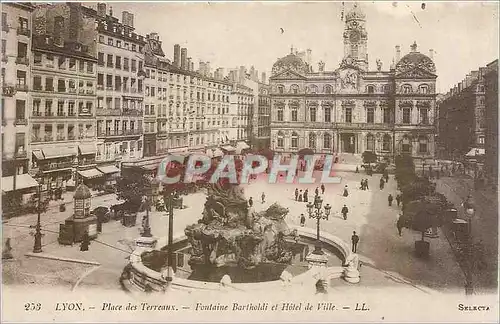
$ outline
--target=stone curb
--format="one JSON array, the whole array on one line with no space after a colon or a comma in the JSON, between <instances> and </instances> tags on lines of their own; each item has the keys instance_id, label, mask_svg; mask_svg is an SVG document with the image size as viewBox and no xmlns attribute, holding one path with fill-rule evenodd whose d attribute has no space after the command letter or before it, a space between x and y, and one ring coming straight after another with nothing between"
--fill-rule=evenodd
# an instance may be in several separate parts
<instances>
[{"instance_id":1,"label":"stone curb","mask_svg":"<svg viewBox=\"0 0 500 324\"><path fill-rule=\"evenodd\" d=\"M93 261L84 260L67 258L61 257L40 253L35 253L29 252L31 253L26 253L25 256L30 257L53 260L60 261L76 263L92 265L100 266L101 264L97 262Z\"/></svg>"}]
</instances>

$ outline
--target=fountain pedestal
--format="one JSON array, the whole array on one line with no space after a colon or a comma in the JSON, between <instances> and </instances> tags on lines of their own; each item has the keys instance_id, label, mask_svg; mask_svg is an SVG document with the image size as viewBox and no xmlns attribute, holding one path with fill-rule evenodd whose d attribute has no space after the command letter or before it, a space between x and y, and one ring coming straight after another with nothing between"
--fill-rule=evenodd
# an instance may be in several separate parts
<instances>
[{"instance_id":1,"label":"fountain pedestal","mask_svg":"<svg viewBox=\"0 0 500 324\"><path fill-rule=\"evenodd\" d=\"M157 239L153 237L142 237L142 236L136 239L135 238L135 242L136 246L140 247L155 248L157 241Z\"/></svg>"},{"instance_id":2,"label":"fountain pedestal","mask_svg":"<svg viewBox=\"0 0 500 324\"><path fill-rule=\"evenodd\" d=\"M352 283L359 283L360 281L359 262L359 258L357 254L356 253L352 253L352 254L348 256L346 260L347 266L344 271L344 278L347 282Z\"/></svg>"}]
</instances>

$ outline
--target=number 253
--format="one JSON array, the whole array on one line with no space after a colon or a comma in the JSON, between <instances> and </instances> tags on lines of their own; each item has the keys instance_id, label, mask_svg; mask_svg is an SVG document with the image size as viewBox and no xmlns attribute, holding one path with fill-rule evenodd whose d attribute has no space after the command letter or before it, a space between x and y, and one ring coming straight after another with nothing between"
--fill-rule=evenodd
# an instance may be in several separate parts
<instances>
[{"instance_id":1,"label":"number 253","mask_svg":"<svg viewBox=\"0 0 500 324\"><path fill-rule=\"evenodd\" d=\"M25 311L40 311L41 309L41 303L27 303L24 305Z\"/></svg>"}]
</instances>

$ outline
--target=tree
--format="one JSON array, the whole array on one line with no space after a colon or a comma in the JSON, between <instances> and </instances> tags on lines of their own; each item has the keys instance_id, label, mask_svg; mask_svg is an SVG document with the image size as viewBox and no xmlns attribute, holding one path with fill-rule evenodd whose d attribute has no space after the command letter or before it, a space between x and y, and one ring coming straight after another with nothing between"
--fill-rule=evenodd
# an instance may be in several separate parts
<instances>
[{"instance_id":1,"label":"tree","mask_svg":"<svg viewBox=\"0 0 500 324\"><path fill-rule=\"evenodd\" d=\"M116 190L117 198L120 199L125 200L127 205L127 209L134 212L138 211L143 201L143 198L146 194L151 185L151 179L142 172L142 170L135 168L128 170L124 168L125 172L122 171L122 176L117 181L116 186Z\"/></svg>"},{"instance_id":2,"label":"tree","mask_svg":"<svg viewBox=\"0 0 500 324\"><path fill-rule=\"evenodd\" d=\"M433 195L435 192L435 184L429 181L429 179L422 177L414 177L412 182L404 184L401 188L402 193L402 197L403 207L407 203L417 200L425 196Z\"/></svg>"},{"instance_id":3,"label":"tree","mask_svg":"<svg viewBox=\"0 0 500 324\"><path fill-rule=\"evenodd\" d=\"M362 154L363 163L366 164L368 164L369 167L371 163L376 163L377 161L377 157L376 153L375 153L371 151L364 151Z\"/></svg>"}]
</instances>

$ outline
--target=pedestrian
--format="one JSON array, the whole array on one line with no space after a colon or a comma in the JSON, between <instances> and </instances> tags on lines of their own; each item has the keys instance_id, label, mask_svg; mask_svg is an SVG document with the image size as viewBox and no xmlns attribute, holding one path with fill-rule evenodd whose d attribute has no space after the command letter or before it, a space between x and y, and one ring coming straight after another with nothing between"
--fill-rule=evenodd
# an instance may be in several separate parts
<instances>
[{"instance_id":1,"label":"pedestrian","mask_svg":"<svg viewBox=\"0 0 500 324\"><path fill-rule=\"evenodd\" d=\"M319 194L319 189L320 188L316 187L315 192L315 196L318 196Z\"/></svg>"},{"instance_id":2,"label":"pedestrian","mask_svg":"<svg viewBox=\"0 0 500 324\"><path fill-rule=\"evenodd\" d=\"M360 189L363 190L365 190L364 179L361 179L360 185Z\"/></svg>"},{"instance_id":3,"label":"pedestrian","mask_svg":"<svg viewBox=\"0 0 500 324\"><path fill-rule=\"evenodd\" d=\"M357 165L356 168L355 173L359 173L359 169Z\"/></svg>"},{"instance_id":4,"label":"pedestrian","mask_svg":"<svg viewBox=\"0 0 500 324\"><path fill-rule=\"evenodd\" d=\"M265 197L266 197L264 192L263 191L261 196L262 200L262 204L266 203L265 202Z\"/></svg>"},{"instance_id":5,"label":"pedestrian","mask_svg":"<svg viewBox=\"0 0 500 324\"><path fill-rule=\"evenodd\" d=\"M343 196L346 197L348 196L348 187L346 184L344 188Z\"/></svg>"},{"instance_id":6,"label":"pedestrian","mask_svg":"<svg viewBox=\"0 0 500 324\"><path fill-rule=\"evenodd\" d=\"M303 201L303 194L301 189L298 197L298 201L301 202Z\"/></svg>"},{"instance_id":7,"label":"pedestrian","mask_svg":"<svg viewBox=\"0 0 500 324\"><path fill-rule=\"evenodd\" d=\"M345 204L341 210L341 212L343 216L344 220L347 220L347 215L349 210L348 209L346 205Z\"/></svg>"},{"instance_id":8,"label":"pedestrian","mask_svg":"<svg viewBox=\"0 0 500 324\"><path fill-rule=\"evenodd\" d=\"M388 199L388 205L391 206L392 206L393 197L392 194L389 194Z\"/></svg>"},{"instance_id":9,"label":"pedestrian","mask_svg":"<svg viewBox=\"0 0 500 324\"><path fill-rule=\"evenodd\" d=\"M440 170L436 170L436 178L439 179L440 179Z\"/></svg>"},{"instance_id":10,"label":"pedestrian","mask_svg":"<svg viewBox=\"0 0 500 324\"><path fill-rule=\"evenodd\" d=\"M397 206L399 207L401 202L401 195L399 194L396 195Z\"/></svg>"},{"instance_id":11,"label":"pedestrian","mask_svg":"<svg viewBox=\"0 0 500 324\"><path fill-rule=\"evenodd\" d=\"M299 192L297 187L295 190L295 200L298 201Z\"/></svg>"},{"instance_id":12,"label":"pedestrian","mask_svg":"<svg viewBox=\"0 0 500 324\"><path fill-rule=\"evenodd\" d=\"M365 179L365 190L369 190L368 181L368 179Z\"/></svg>"},{"instance_id":13,"label":"pedestrian","mask_svg":"<svg viewBox=\"0 0 500 324\"><path fill-rule=\"evenodd\" d=\"M323 195L325 191L325 187L324 184L321 184L321 189Z\"/></svg>"},{"instance_id":14,"label":"pedestrian","mask_svg":"<svg viewBox=\"0 0 500 324\"><path fill-rule=\"evenodd\" d=\"M13 259L12 249L11 244L11 238L7 238L5 243L4 248L2 252L2 260L11 259Z\"/></svg>"},{"instance_id":15,"label":"pedestrian","mask_svg":"<svg viewBox=\"0 0 500 324\"><path fill-rule=\"evenodd\" d=\"M400 215L397 221L397 227L399 235L400 236L402 236L402 230L404 226L404 223L402 215Z\"/></svg>"},{"instance_id":16,"label":"pedestrian","mask_svg":"<svg viewBox=\"0 0 500 324\"><path fill-rule=\"evenodd\" d=\"M301 214L300 219L300 225L303 227L305 224L306 219L304 215L305 214Z\"/></svg>"},{"instance_id":17,"label":"pedestrian","mask_svg":"<svg viewBox=\"0 0 500 324\"><path fill-rule=\"evenodd\" d=\"M380 190L383 190L384 189L384 185L385 183L383 178L381 178L380 181Z\"/></svg>"},{"instance_id":18,"label":"pedestrian","mask_svg":"<svg viewBox=\"0 0 500 324\"><path fill-rule=\"evenodd\" d=\"M248 201L249 208L250 207L254 206L253 205L253 199L251 196Z\"/></svg>"},{"instance_id":19,"label":"pedestrian","mask_svg":"<svg viewBox=\"0 0 500 324\"><path fill-rule=\"evenodd\" d=\"M303 196L304 196L303 198L304 202L308 202L308 190L307 188L304 192Z\"/></svg>"},{"instance_id":20,"label":"pedestrian","mask_svg":"<svg viewBox=\"0 0 500 324\"><path fill-rule=\"evenodd\" d=\"M352 251L353 253L357 253L357 247L359 240L359 236L355 234L357 233L354 231L353 230L353 234L351 238L352 244Z\"/></svg>"},{"instance_id":21,"label":"pedestrian","mask_svg":"<svg viewBox=\"0 0 500 324\"><path fill-rule=\"evenodd\" d=\"M90 238L88 232L89 231L86 231L83 236L82 241L80 247L80 251L88 251L89 249L90 242Z\"/></svg>"}]
</instances>

